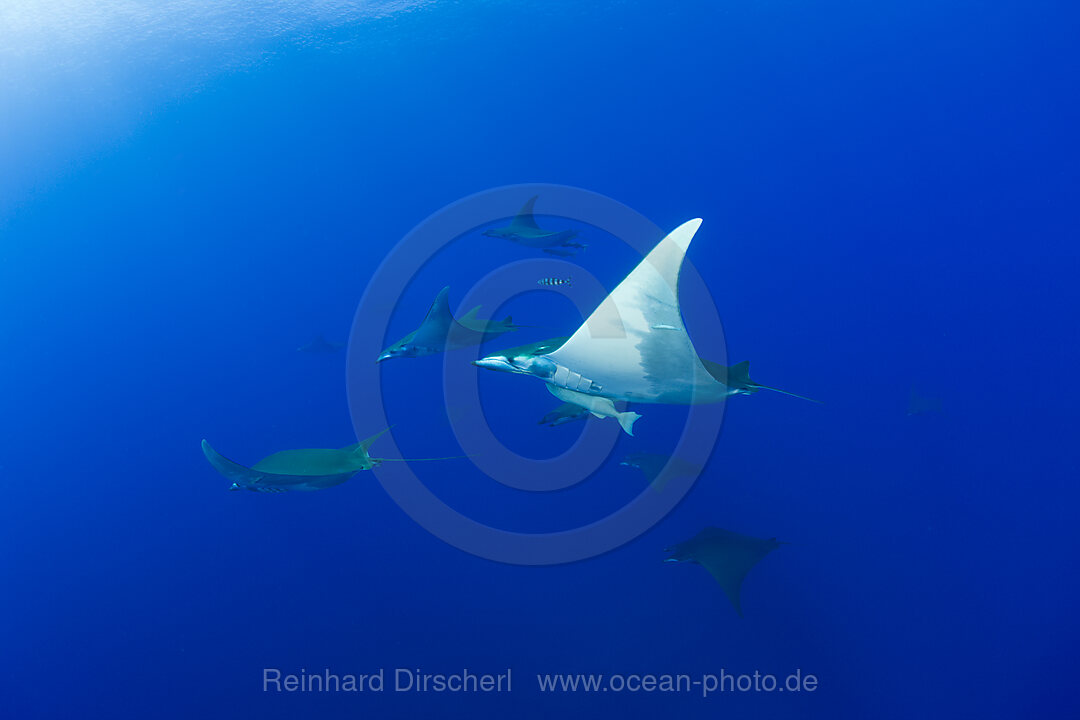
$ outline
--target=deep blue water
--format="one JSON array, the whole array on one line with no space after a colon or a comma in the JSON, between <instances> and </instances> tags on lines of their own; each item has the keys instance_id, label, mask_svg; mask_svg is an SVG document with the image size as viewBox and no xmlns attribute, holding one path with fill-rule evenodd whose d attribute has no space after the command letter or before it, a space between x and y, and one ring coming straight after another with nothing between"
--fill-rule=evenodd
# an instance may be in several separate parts
<instances>
[{"instance_id":1,"label":"deep blue water","mask_svg":"<svg viewBox=\"0 0 1080 720\"><path fill-rule=\"evenodd\" d=\"M285 5L207 19L196 10L83 18L72 3L45 15L0 11L0 69L0 272L4 501L0 506L0 717L124 717L1069 717L1078 712L1077 438L1078 95L1080 17L1068 2L573 3L429 3L368 15ZM723 338L687 323L697 345L725 348L730 362L749 359L756 380L826 401L821 406L765 392L728 401L722 434L702 478L668 517L622 548L579 562L542 568L496 563L447 546L400 511L370 472L321 493L234 494L198 451L201 438L243 463L285 448L343 446L357 439L346 395L346 356L295 352L318 333L345 342L367 283L382 260L415 225L464 196L522 182L578 186L626 204L666 231L695 216L706 220L688 254L723 317ZM580 487L557 493L522 493L495 484L465 460L415 466L437 495L483 522L525 532L568 529L604 516L644 489L644 480L616 463L623 454L671 445L683 413L651 406L605 467ZM461 352L383 364L380 387L400 450L411 457L460 453L444 409L441 369ZM514 672L512 693L263 693L263 668L361 673L401 667L436 672ZM720 673L814 673L819 689L800 693L539 693L537 673ZM415 327L440 286L451 285L453 308L487 271L540 254L473 233L431 260L393 308L386 345ZM534 380L481 372L483 407L508 448L538 458L568 449L584 425L545 429L534 422L555 404ZM754 567L743 586L741 619L704 569L661 563L664 548L710 525L790 542ZM549 293L530 292L488 312L534 326L485 345L490 350L572 332L581 320L571 305ZM591 247L574 259L610 290L637 262L619 240L579 223ZM941 402L941 412L907 415L911 387Z\"/></svg>"}]
</instances>

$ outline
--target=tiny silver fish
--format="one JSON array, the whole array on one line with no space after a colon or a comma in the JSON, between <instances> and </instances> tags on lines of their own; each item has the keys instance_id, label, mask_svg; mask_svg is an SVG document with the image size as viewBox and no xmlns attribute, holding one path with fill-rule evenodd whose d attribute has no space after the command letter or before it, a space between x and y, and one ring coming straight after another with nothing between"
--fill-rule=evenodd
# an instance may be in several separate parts
<instances>
[{"instance_id":1,"label":"tiny silver fish","mask_svg":"<svg viewBox=\"0 0 1080 720\"><path fill-rule=\"evenodd\" d=\"M568 286L572 285L572 276L568 276L565 278L556 278L552 277L539 279L537 284L543 286Z\"/></svg>"}]
</instances>

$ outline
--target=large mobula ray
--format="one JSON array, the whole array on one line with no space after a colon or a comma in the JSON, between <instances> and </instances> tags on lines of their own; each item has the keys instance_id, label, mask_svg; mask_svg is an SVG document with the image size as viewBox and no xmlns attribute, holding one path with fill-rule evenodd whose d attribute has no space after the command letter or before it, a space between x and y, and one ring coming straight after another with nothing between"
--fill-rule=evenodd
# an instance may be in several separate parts
<instances>
[{"instance_id":1,"label":"large mobula ray","mask_svg":"<svg viewBox=\"0 0 1080 720\"><path fill-rule=\"evenodd\" d=\"M744 361L731 366L726 366L699 357L700 362L717 381L727 386L730 395L746 395L753 394L763 389L821 404L820 401L776 388L757 383L750 379L748 371L749 361ZM506 349L474 363L483 367L514 372L511 368L521 367L537 357L550 353L564 344L568 338L562 337ZM565 402L557 408L545 414L538 424L554 427L586 418L590 413L589 409L572 402Z\"/></svg>"},{"instance_id":2,"label":"large mobula ray","mask_svg":"<svg viewBox=\"0 0 1080 720\"><path fill-rule=\"evenodd\" d=\"M569 339L552 350L513 353L517 348L477 360L474 364L488 369L535 376L543 380L551 393L568 403L576 404L601 417L615 417L629 435L638 414L616 411L612 401L683 405L719 402L734 394L749 394L767 387L750 381L747 362L729 368L699 358L683 323L678 295L678 280L687 250L702 221L696 218L681 225L664 238L607 297Z\"/></svg>"},{"instance_id":3,"label":"large mobula ray","mask_svg":"<svg viewBox=\"0 0 1080 720\"><path fill-rule=\"evenodd\" d=\"M717 402L735 392L707 371L696 353L684 326L677 296L678 279L686 250L702 221L695 219L683 224L663 239L601 304L563 345L545 354L508 357L506 353L489 356L475 362L480 367L535 376L545 381L549 390L565 402L576 404L599 416L614 416L629 435L637 414L616 412L612 400L623 400L640 403L687 404Z\"/></svg>"},{"instance_id":4,"label":"large mobula ray","mask_svg":"<svg viewBox=\"0 0 1080 720\"><path fill-rule=\"evenodd\" d=\"M251 467L247 467L226 458L213 449L206 440L202 440L202 449L207 459L216 470L232 483L229 490L247 490L266 493L279 493L293 491L315 491L342 484L359 472L377 467L385 461L408 462L449 459L453 458L392 459L370 457L369 452L370 446L390 428L359 442L339 449L329 448L303 449L279 451L261 460Z\"/></svg>"},{"instance_id":5,"label":"large mobula ray","mask_svg":"<svg viewBox=\"0 0 1080 720\"><path fill-rule=\"evenodd\" d=\"M377 362L396 357L419 357L477 345L519 328L508 315L504 320L481 320L476 317L481 306L474 307L459 319L455 319L449 307L448 299L449 287L444 287L431 305L420 327L386 349L378 357Z\"/></svg>"},{"instance_id":6,"label":"large mobula ray","mask_svg":"<svg viewBox=\"0 0 1080 720\"><path fill-rule=\"evenodd\" d=\"M664 562L688 562L701 565L711 574L725 592L738 614L742 616L740 588L747 574L761 559L785 543L779 542L774 538L760 539L713 527L707 527L692 538L665 549L670 555Z\"/></svg>"}]
</instances>

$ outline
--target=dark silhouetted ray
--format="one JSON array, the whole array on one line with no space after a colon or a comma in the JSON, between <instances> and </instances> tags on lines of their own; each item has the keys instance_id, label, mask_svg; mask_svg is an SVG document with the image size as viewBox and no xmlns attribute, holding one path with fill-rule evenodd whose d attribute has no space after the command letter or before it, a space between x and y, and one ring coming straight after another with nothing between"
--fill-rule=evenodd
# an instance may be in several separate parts
<instances>
[{"instance_id":1,"label":"dark silhouetted ray","mask_svg":"<svg viewBox=\"0 0 1080 720\"><path fill-rule=\"evenodd\" d=\"M918 392L914 385L910 390L907 416L914 416L928 414L936 414L942 412L942 403L940 398L925 396Z\"/></svg>"},{"instance_id":2,"label":"dark silhouetted ray","mask_svg":"<svg viewBox=\"0 0 1080 720\"><path fill-rule=\"evenodd\" d=\"M519 328L509 315L501 321L477 319L479 306L470 310L459 320L454 318L448 304L449 286L440 291L419 328L392 345L381 353L376 362L398 357L417 357L435 354L450 350L477 345Z\"/></svg>"},{"instance_id":3,"label":"dark silhouetted ray","mask_svg":"<svg viewBox=\"0 0 1080 720\"><path fill-rule=\"evenodd\" d=\"M330 354L339 352L345 347L345 343L327 341L324 336L320 334L311 341L297 348L297 352L303 352L317 354Z\"/></svg>"},{"instance_id":4,"label":"dark silhouetted ray","mask_svg":"<svg viewBox=\"0 0 1080 720\"><path fill-rule=\"evenodd\" d=\"M621 461L620 465L638 469L645 475L653 489L661 493L668 483L676 477L696 477L702 473L702 467L677 457L662 454L644 453L629 454Z\"/></svg>"},{"instance_id":5,"label":"dark silhouetted ray","mask_svg":"<svg viewBox=\"0 0 1080 720\"><path fill-rule=\"evenodd\" d=\"M701 565L713 576L727 595L739 615L742 616L740 593L742 583L748 572L763 558L782 544L774 538L760 539L709 526L690 539L665 549L671 555L664 562L689 562Z\"/></svg>"},{"instance_id":6,"label":"dark silhouetted ray","mask_svg":"<svg viewBox=\"0 0 1080 720\"><path fill-rule=\"evenodd\" d=\"M533 213L538 196L533 196L524 205L508 226L488 230L483 233L485 236L504 239L530 248L541 249L551 254L561 256L571 256L578 250L584 249L586 245L573 241L578 234L576 230L548 231L541 229L535 221Z\"/></svg>"}]
</instances>

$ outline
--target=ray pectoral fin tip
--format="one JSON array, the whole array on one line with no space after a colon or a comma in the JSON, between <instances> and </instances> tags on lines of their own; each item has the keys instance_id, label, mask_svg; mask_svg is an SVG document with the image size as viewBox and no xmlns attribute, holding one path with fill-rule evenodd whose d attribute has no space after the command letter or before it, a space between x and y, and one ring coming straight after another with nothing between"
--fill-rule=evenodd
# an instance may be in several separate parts
<instances>
[{"instance_id":1,"label":"ray pectoral fin tip","mask_svg":"<svg viewBox=\"0 0 1080 720\"><path fill-rule=\"evenodd\" d=\"M686 250L703 222L701 218L694 218L684 223L669 235L676 244L684 251Z\"/></svg>"}]
</instances>

